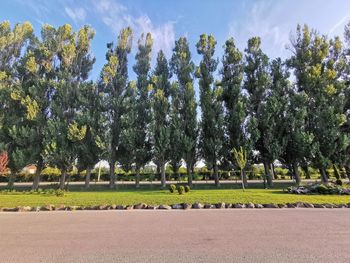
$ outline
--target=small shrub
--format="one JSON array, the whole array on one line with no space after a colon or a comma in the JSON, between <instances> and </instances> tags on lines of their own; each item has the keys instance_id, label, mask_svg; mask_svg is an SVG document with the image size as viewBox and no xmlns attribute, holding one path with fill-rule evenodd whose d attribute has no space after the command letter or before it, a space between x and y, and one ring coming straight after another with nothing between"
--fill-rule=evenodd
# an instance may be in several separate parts
<instances>
[{"instance_id":1,"label":"small shrub","mask_svg":"<svg viewBox=\"0 0 350 263\"><path fill-rule=\"evenodd\" d=\"M186 185L184 188L184 189L186 193L190 192L190 190L191 190L189 185Z\"/></svg>"},{"instance_id":2,"label":"small shrub","mask_svg":"<svg viewBox=\"0 0 350 263\"><path fill-rule=\"evenodd\" d=\"M185 190L184 186L178 186L177 190L180 195L184 194Z\"/></svg>"},{"instance_id":3,"label":"small shrub","mask_svg":"<svg viewBox=\"0 0 350 263\"><path fill-rule=\"evenodd\" d=\"M56 191L55 189L55 194L57 197L61 197L65 195L63 194L65 194L63 190L59 189L57 189Z\"/></svg>"},{"instance_id":4,"label":"small shrub","mask_svg":"<svg viewBox=\"0 0 350 263\"><path fill-rule=\"evenodd\" d=\"M169 185L169 189L170 193L174 193L176 190L176 186L174 184L170 184L172 185Z\"/></svg>"}]
</instances>

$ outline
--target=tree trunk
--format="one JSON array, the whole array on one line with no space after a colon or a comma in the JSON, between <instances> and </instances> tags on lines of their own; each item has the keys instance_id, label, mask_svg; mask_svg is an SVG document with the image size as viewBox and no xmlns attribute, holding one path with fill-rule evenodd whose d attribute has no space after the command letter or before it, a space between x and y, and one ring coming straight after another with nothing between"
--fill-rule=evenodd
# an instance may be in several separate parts
<instances>
[{"instance_id":1,"label":"tree trunk","mask_svg":"<svg viewBox=\"0 0 350 263\"><path fill-rule=\"evenodd\" d=\"M109 164L110 168L109 174L110 172L110 178L109 187L111 188L115 188L115 162L117 162L113 159L112 159Z\"/></svg>"},{"instance_id":2,"label":"tree trunk","mask_svg":"<svg viewBox=\"0 0 350 263\"><path fill-rule=\"evenodd\" d=\"M85 188L89 188L90 186L91 173L92 169L89 165L86 170L85 184Z\"/></svg>"},{"instance_id":3,"label":"tree trunk","mask_svg":"<svg viewBox=\"0 0 350 263\"><path fill-rule=\"evenodd\" d=\"M335 174L336 179L341 179L341 177L335 164L333 164L334 176Z\"/></svg>"},{"instance_id":4,"label":"tree trunk","mask_svg":"<svg viewBox=\"0 0 350 263\"><path fill-rule=\"evenodd\" d=\"M241 169L240 172L241 178L241 182L243 191L245 191L245 186L243 172L244 174L243 169Z\"/></svg>"},{"instance_id":5,"label":"tree trunk","mask_svg":"<svg viewBox=\"0 0 350 263\"><path fill-rule=\"evenodd\" d=\"M161 187L162 189L166 188L166 182L165 167L165 163L162 163L160 167L161 177Z\"/></svg>"},{"instance_id":6,"label":"tree trunk","mask_svg":"<svg viewBox=\"0 0 350 263\"><path fill-rule=\"evenodd\" d=\"M273 183L270 169L269 168L269 162L265 161L264 164L265 174L267 179L267 183L268 187L272 187L273 185Z\"/></svg>"},{"instance_id":7,"label":"tree trunk","mask_svg":"<svg viewBox=\"0 0 350 263\"><path fill-rule=\"evenodd\" d=\"M136 188L140 188L140 170L137 166L136 168L136 173L135 182L135 186Z\"/></svg>"},{"instance_id":8,"label":"tree trunk","mask_svg":"<svg viewBox=\"0 0 350 263\"><path fill-rule=\"evenodd\" d=\"M320 168L319 171L320 169L321 178L321 182L324 183L328 183L328 177L324 168Z\"/></svg>"},{"instance_id":9,"label":"tree trunk","mask_svg":"<svg viewBox=\"0 0 350 263\"><path fill-rule=\"evenodd\" d=\"M61 173L59 184L59 189L64 190L66 177L66 170L62 170Z\"/></svg>"},{"instance_id":10,"label":"tree trunk","mask_svg":"<svg viewBox=\"0 0 350 263\"><path fill-rule=\"evenodd\" d=\"M216 163L215 162L213 169L214 167L214 177L215 185L216 187L220 187L220 184L218 172L218 167Z\"/></svg>"},{"instance_id":11,"label":"tree trunk","mask_svg":"<svg viewBox=\"0 0 350 263\"><path fill-rule=\"evenodd\" d=\"M307 165L303 165L302 168L305 174L305 179L311 179L311 178L308 167Z\"/></svg>"},{"instance_id":12,"label":"tree trunk","mask_svg":"<svg viewBox=\"0 0 350 263\"><path fill-rule=\"evenodd\" d=\"M242 178L241 178L244 185L244 187L248 187L248 185L247 176L245 171L243 168L242 173Z\"/></svg>"},{"instance_id":13,"label":"tree trunk","mask_svg":"<svg viewBox=\"0 0 350 263\"><path fill-rule=\"evenodd\" d=\"M295 163L297 162L293 162L293 173L296 183L296 185L300 185L300 181L301 182L299 173L297 164Z\"/></svg>"},{"instance_id":14,"label":"tree trunk","mask_svg":"<svg viewBox=\"0 0 350 263\"><path fill-rule=\"evenodd\" d=\"M66 177L66 182L65 189L68 190L70 181L71 179L72 173L73 172L69 173L67 179ZM79 174L80 174L79 170L78 173Z\"/></svg>"},{"instance_id":15,"label":"tree trunk","mask_svg":"<svg viewBox=\"0 0 350 263\"><path fill-rule=\"evenodd\" d=\"M37 164L36 169L36 173L35 173L33 182L32 186L32 190L37 190L39 187L40 180L41 178L41 174L43 167L43 162L44 161L40 160L39 161Z\"/></svg>"},{"instance_id":16,"label":"tree trunk","mask_svg":"<svg viewBox=\"0 0 350 263\"><path fill-rule=\"evenodd\" d=\"M346 174L348 178L348 179L350 183L350 168L347 166L343 167L345 168Z\"/></svg>"},{"instance_id":17,"label":"tree trunk","mask_svg":"<svg viewBox=\"0 0 350 263\"><path fill-rule=\"evenodd\" d=\"M271 174L272 178L272 180L276 179L276 174L275 173L273 161L270 165Z\"/></svg>"},{"instance_id":18,"label":"tree trunk","mask_svg":"<svg viewBox=\"0 0 350 263\"><path fill-rule=\"evenodd\" d=\"M16 175L15 172L10 171L12 172L9 174L8 184L8 188L12 188L14 187L14 183Z\"/></svg>"},{"instance_id":19,"label":"tree trunk","mask_svg":"<svg viewBox=\"0 0 350 263\"><path fill-rule=\"evenodd\" d=\"M190 165L186 164L187 173L188 179L188 184L192 189L193 184L193 180L191 170Z\"/></svg>"}]
</instances>

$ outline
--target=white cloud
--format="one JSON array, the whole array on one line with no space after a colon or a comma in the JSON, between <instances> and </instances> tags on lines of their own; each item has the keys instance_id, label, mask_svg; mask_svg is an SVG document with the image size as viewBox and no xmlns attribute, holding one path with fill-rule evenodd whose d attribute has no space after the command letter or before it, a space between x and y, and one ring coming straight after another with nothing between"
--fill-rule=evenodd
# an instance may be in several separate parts
<instances>
[{"instance_id":1,"label":"white cloud","mask_svg":"<svg viewBox=\"0 0 350 263\"><path fill-rule=\"evenodd\" d=\"M80 22L81 21L85 21L86 16L86 12L84 8L80 7L72 8L66 6L64 9L67 15L76 23Z\"/></svg>"},{"instance_id":2,"label":"white cloud","mask_svg":"<svg viewBox=\"0 0 350 263\"><path fill-rule=\"evenodd\" d=\"M171 52L175 39L175 33L174 26L175 22L171 21L168 21L160 25L156 25L153 23L148 15L144 14L137 16L131 14L126 6L123 5L116 1L108 0L102 0L100 1L94 1L94 7L97 12L103 23L107 26L117 35L122 28L129 26L133 29L134 33L134 37L137 38L143 33L151 32L154 42L153 55L161 49L164 51L167 56L170 56ZM134 40L134 44L138 43Z\"/></svg>"},{"instance_id":3,"label":"white cloud","mask_svg":"<svg viewBox=\"0 0 350 263\"><path fill-rule=\"evenodd\" d=\"M242 50L246 47L248 38L255 36L261 37L262 41L262 49L271 57L276 57L281 55L286 52L286 46L289 42L290 29L286 23L281 18L284 14L279 8L276 2L258 1L251 8L247 10L247 14L245 15L245 19L239 20L239 22L233 21L229 26L229 37L234 37L238 45Z\"/></svg>"}]
</instances>

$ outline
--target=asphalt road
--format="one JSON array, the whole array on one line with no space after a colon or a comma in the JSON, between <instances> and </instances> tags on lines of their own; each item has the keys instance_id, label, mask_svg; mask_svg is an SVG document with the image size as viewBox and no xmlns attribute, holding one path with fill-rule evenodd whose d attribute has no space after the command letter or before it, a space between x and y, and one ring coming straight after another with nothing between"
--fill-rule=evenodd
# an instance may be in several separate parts
<instances>
[{"instance_id":1,"label":"asphalt road","mask_svg":"<svg viewBox=\"0 0 350 263\"><path fill-rule=\"evenodd\" d=\"M225 210L156 211L95 211L16 213L0 213L0 262L155 262L303 262L350 262L350 209L278 209L247 210L231 209Z\"/></svg>"}]
</instances>

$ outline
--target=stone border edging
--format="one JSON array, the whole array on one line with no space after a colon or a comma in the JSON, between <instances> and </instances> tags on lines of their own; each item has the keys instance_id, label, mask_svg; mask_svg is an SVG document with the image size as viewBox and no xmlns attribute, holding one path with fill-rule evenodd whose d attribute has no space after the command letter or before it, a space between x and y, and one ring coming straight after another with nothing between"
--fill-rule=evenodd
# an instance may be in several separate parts
<instances>
[{"instance_id":1,"label":"stone border edging","mask_svg":"<svg viewBox=\"0 0 350 263\"><path fill-rule=\"evenodd\" d=\"M28 212L51 211L66 211L89 210L132 210L136 209L159 210L173 210L204 209L243 209L241 208L250 209L277 208L281 209L286 208L350 208L350 203L346 204L333 204L329 203L319 204L315 204L303 202L290 203L284 204L276 204L272 203L268 204L238 203L227 203L222 202L214 204L209 204L193 203L195 204L186 203L167 205L164 204L156 206L143 203L132 205L107 205L85 206L68 206L62 205L56 206L52 205L38 206L33 207L29 206L20 206L9 208L4 207L0 208L0 212Z\"/></svg>"}]
</instances>

